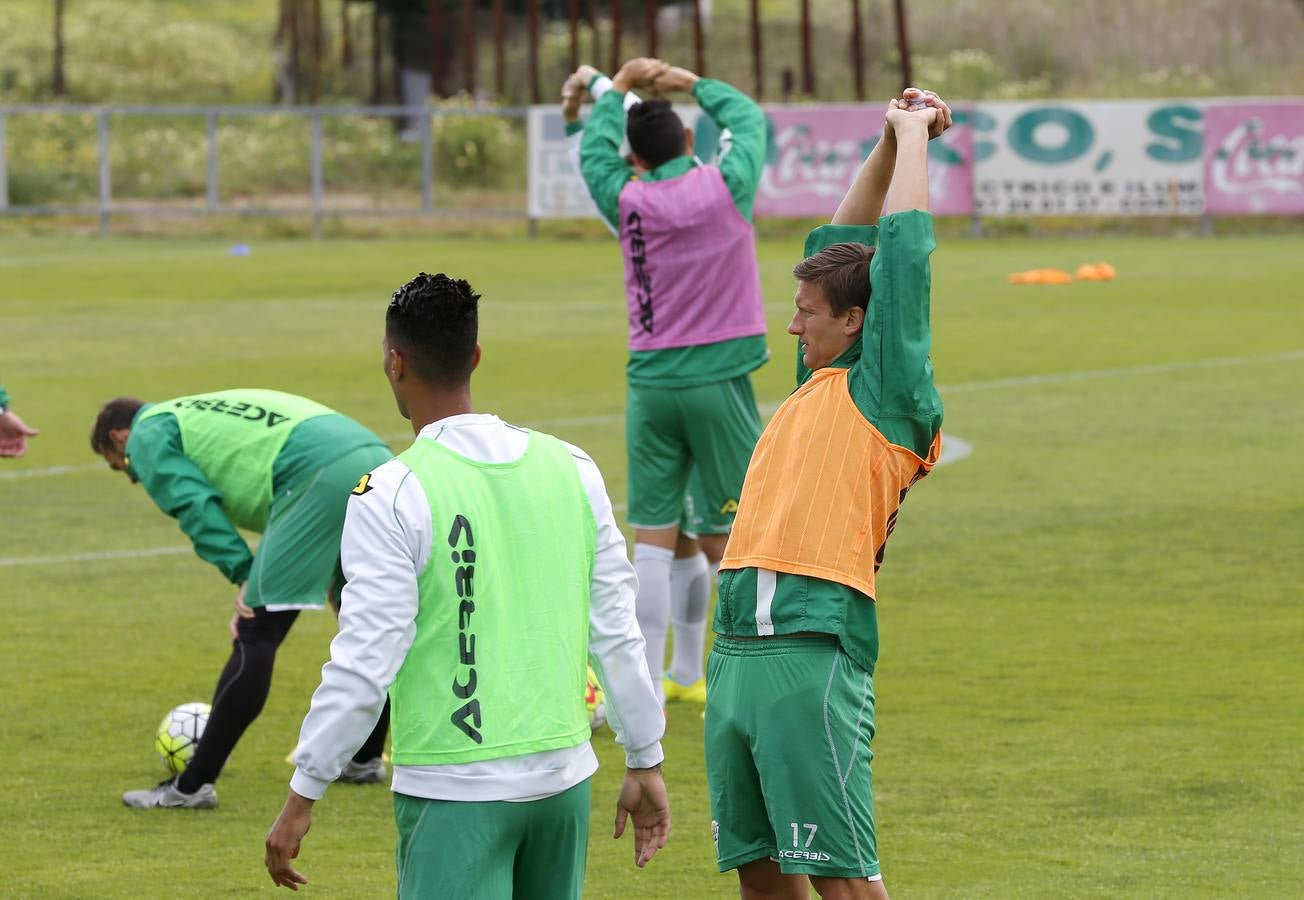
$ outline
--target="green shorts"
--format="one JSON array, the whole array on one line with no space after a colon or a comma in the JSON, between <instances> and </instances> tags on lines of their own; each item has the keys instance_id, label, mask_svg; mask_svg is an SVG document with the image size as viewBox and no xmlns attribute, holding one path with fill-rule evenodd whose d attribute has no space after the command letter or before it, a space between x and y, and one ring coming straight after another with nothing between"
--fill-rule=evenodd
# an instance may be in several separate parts
<instances>
[{"instance_id":1,"label":"green shorts","mask_svg":"<svg viewBox=\"0 0 1304 900\"><path fill-rule=\"evenodd\" d=\"M694 465L685 494L679 526L680 532L694 538L702 534L727 534L731 525L733 516L729 513L727 522L723 521L726 517L719 513L708 523L708 514L712 509L706 498L701 476L700 470Z\"/></svg>"},{"instance_id":2,"label":"green shorts","mask_svg":"<svg viewBox=\"0 0 1304 900\"><path fill-rule=\"evenodd\" d=\"M663 388L630 384L627 397L626 436L628 460L628 519L632 527L652 529L681 525L692 534L726 534L732 525L746 470L762 427L749 374L745 374L729 380L686 388ZM695 483L689 522L686 518L685 496L692 478Z\"/></svg>"},{"instance_id":3,"label":"green shorts","mask_svg":"<svg viewBox=\"0 0 1304 900\"><path fill-rule=\"evenodd\" d=\"M777 637L749 641L717 636L708 661L705 736L705 755L718 867L723 872L760 859L775 859L784 873L847 878L876 878L880 872L872 807L870 742L874 732L872 679L869 673L852 662L831 637Z\"/></svg>"},{"instance_id":4,"label":"green shorts","mask_svg":"<svg viewBox=\"0 0 1304 900\"><path fill-rule=\"evenodd\" d=\"M252 607L264 607L271 611L320 608L326 603L328 588L343 582L340 570L340 542L348 499L362 475L390 460L393 454L384 446L364 446L354 450L273 498L267 523L249 572L245 602Z\"/></svg>"},{"instance_id":5,"label":"green shorts","mask_svg":"<svg viewBox=\"0 0 1304 900\"><path fill-rule=\"evenodd\" d=\"M399 900L446 898L485 900L537 897L552 900L577 900L581 897L585 871L590 813L590 780L581 783L557 795L529 802L489 801L479 802L432 800L396 793L394 799L398 838L396 853Z\"/></svg>"}]
</instances>

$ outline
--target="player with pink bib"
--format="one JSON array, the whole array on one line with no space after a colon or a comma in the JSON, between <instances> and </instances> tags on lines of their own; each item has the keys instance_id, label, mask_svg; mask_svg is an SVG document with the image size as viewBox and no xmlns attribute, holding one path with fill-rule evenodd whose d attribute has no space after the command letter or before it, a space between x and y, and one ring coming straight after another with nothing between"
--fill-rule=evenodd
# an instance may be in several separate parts
<instances>
[{"instance_id":1,"label":"player with pink bib","mask_svg":"<svg viewBox=\"0 0 1304 900\"><path fill-rule=\"evenodd\" d=\"M636 529L635 566L639 576L638 619L646 640L649 670L655 675L663 670L667 631L674 624L674 657L661 685L666 698L704 701L703 652L711 585L730 530L747 465L761 428L749 374L767 361L766 332L751 211L766 159L766 126L763 112L750 98L728 85L652 59L632 59L607 84L599 72L587 84L596 101L580 145L580 171L599 212L618 234L624 264L629 336L627 420L629 522ZM693 155L693 137L665 99L649 99L626 107L626 93L637 88L665 93L688 90L722 132L722 151L710 166ZM626 136L632 151L628 160L620 151ZM705 556L685 538L697 537Z\"/></svg>"}]
</instances>

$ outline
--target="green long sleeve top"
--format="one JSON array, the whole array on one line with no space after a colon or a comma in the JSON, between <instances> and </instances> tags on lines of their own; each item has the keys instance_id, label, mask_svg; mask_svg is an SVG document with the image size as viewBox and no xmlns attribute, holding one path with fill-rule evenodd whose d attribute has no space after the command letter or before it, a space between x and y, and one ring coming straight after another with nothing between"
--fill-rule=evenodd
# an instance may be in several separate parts
<instances>
[{"instance_id":1,"label":"green long sleeve top","mask_svg":"<svg viewBox=\"0 0 1304 900\"><path fill-rule=\"evenodd\" d=\"M127 444L128 474L143 487L162 512L178 520L179 526L191 541L198 556L215 567L233 584L245 583L255 555L223 509L221 493L186 454L177 420L173 415L158 415L141 419L138 412ZM372 432L344 415L334 414L309 419L296 426L272 464L273 498L280 496L329 463L359 447L384 443Z\"/></svg>"},{"instance_id":2,"label":"green long sleeve top","mask_svg":"<svg viewBox=\"0 0 1304 900\"><path fill-rule=\"evenodd\" d=\"M763 110L750 98L725 82L704 78L695 83L692 93L706 115L722 130L729 130L731 139L713 164L717 165L738 211L749 223L752 219L754 201L763 173L766 155L766 124ZM730 379L759 368L769 358L763 334L698 346L631 352L626 371L629 384L681 388ZM625 134L625 92L611 88L596 103L584 129L580 150L580 173L599 212L613 229L619 229L619 200L622 189L635 177L633 168L620 153ZM677 178L701 163L692 156L685 154L641 175L643 181L654 182Z\"/></svg>"}]
</instances>

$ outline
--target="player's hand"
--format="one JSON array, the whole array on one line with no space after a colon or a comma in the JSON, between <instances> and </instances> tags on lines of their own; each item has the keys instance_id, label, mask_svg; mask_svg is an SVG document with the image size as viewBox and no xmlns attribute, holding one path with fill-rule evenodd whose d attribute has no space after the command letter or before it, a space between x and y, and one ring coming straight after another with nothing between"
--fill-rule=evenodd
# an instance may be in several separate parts
<instances>
[{"instance_id":1,"label":"player's hand","mask_svg":"<svg viewBox=\"0 0 1304 900\"><path fill-rule=\"evenodd\" d=\"M935 106L925 106L916 110L910 110L907 100L894 100L890 102L885 118L889 127L895 131L898 136L906 129L921 128L931 136L931 129L940 111Z\"/></svg>"},{"instance_id":2,"label":"player's hand","mask_svg":"<svg viewBox=\"0 0 1304 900\"><path fill-rule=\"evenodd\" d=\"M937 109L937 115L929 128L929 140L940 136L952 126L952 113L949 107L938 94L932 91L915 88L907 88L903 93L901 99L910 111L916 111L922 106Z\"/></svg>"},{"instance_id":3,"label":"player's hand","mask_svg":"<svg viewBox=\"0 0 1304 900\"><path fill-rule=\"evenodd\" d=\"M281 811L268 833L265 843L265 865L274 884L297 891L299 885L308 883L306 877L294 869L290 862L298 857L302 840L311 827L312 802L291 790Z\"/></svg>"},{"instance_id":4,"label":"player's hand","mask_svg":"<svg viewBox=\"0 0 1304 900\"><path fill-rule=\"evenodd\" d=\"M678 91L689 92L701 77L689 70L680 67L668 66L664 72L653 80L653 87L660 93L669 93Z\"/></svg>"},{"instance_id":5,"label":"player's hand","mask_svg":"<svg viewBox=\"0 0 1304 900\"><path fill-rule=\"evenodd\" d=\"M0 457L18 458L25 454L27 449L27 438L38 435L39 431L30 427L16 414L10 410L6 410L0 417Z\"/></svg>"},{"instance_id":6,"label":"player's hand","mask_svg":"<svg viewBox=\"0 0 1304 900\"><path fill-rule=\"evenodd\" d=\"M600 74L599 70L593 66L588 64L582 64L576 70L572 77L577 77L580 79L582 88L586 89L594 77Z\"/></svg>"},{"instance_id":7,"label":"player's hand","mask_svg":"<svg viewBox=\"0 0 1304 900\"><path fill-rule=\"evenodd\" d=\"M567 123L578 120L579 112L586 90L587 80L582 78L578 71L569 76L563 84L561 92L562 102L561 106L563 117Z\"/></svg>"},{"instance_id":8,"label":"player's hand","mask_svg":"<svg viewBox=\"0 0 1304 900\"><path fill-rule=\"evenodd\" d=\"M613 88L624 93L634 89L648 87L670 67L660 59L640 57L627 61L616 74L613 78Z\"/></svg>"},{"instance_id":9,"label":"player's hand","mask_svg":"<svg viewBox=\"0 0 1304 900\"><path fill-rule=\"evenodd\" d=\"M256 612L244 602L247 589L247 581L240 588L234 600L234 614L230 623L230 630L233 641L239 638L238 625L240 620L254 618Z\"/></svg>"},{"instance_id":10,"label":"player's hand","mask_svg":"<svg viewBox=\"0 0 1304 900\"><path fill-rule=\"evenodd\" d=\"M671 823L668 797L659 765L648 769L627 769L617 803L613 838L618 839L624 834L627 818L632 817L634 828L634 844L635 864L643 868L666 843L670 833Z\"/></svg>"}]
</instances>

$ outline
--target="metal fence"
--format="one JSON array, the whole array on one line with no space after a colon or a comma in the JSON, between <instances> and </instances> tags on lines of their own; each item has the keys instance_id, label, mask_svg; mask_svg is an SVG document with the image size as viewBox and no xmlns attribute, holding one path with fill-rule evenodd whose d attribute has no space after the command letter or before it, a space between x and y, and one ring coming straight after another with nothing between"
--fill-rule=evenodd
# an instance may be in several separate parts
<instances>
[{"instance_id":1,"label":"metal fence","mask_svg":"<svg viewBox=\"0 0 1304 900\"><path fill-rule=\"evenodd\" d=\"M280 216L311 215L314 237L320 237L324 218L340 216L436 216L450 212L436 206L434 123L439 117L493 117L525 121L526 107L480 108L468 107L444 108L388 106L245 106L21 104L0 105L0 215L19 216L98 215L100 234L109 235L114 215L177 216L197 215ZM329 206L325 186L323 121L332 118L361 118L365 117L407 120L420 136L420 206ZM113 191L111 144L114 117L172 116L201 118L205 123L207 150L206 189L202 205L115 203ZM310 123L308 204L304 206L239 205L220 202L219 185L218 117L271 117L301 117ZM28 115L95 116L99 191L95 204L10 204L7 124L16 116ZM526 218L524 205L519 209L496 209L458 210L458 214L492 217L503 216Z\"/></svg>"}]
</instances>

